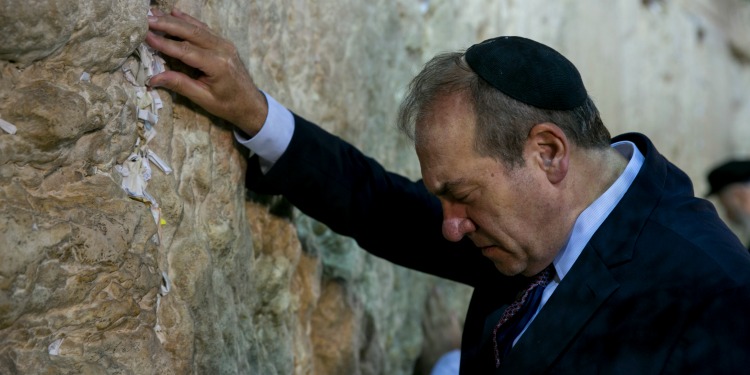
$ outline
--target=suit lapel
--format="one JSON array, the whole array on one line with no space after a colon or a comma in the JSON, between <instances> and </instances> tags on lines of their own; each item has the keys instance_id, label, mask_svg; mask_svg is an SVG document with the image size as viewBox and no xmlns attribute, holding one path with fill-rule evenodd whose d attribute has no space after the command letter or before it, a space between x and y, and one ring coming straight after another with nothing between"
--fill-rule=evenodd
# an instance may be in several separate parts
<instances>
[{"instance_id":1,"label":"suit lapel","mask_svg":"<svg viewBox=\"0 0 750 375\"><path fill-rule=\"evenodd\" d=\"M571 270L566 276L498 370L496 374L542 373L561 353L599 307L619 286L607 267L599 258L594 250L587 246Z\"/></svg>"},{"instance_id":2,"label":"suit lapel","mask_svg":"<svg viewBox=\"0 0 750 375\"><path fill-rule=\"evenodd\" d=\"M660 198L669 165L658 153L646 136L636 133L615 137L612 141L628 140L635 143L646 159L636 179L617 206L595 233L571 269L498 370L496 374L543 373L553 363L568 346L577 333L582 330L592 316L608 297L621 286L611 273L610 267L630 261L637 237L632 233L638 233L649 214Z\"/></svg>"}]
</instances>

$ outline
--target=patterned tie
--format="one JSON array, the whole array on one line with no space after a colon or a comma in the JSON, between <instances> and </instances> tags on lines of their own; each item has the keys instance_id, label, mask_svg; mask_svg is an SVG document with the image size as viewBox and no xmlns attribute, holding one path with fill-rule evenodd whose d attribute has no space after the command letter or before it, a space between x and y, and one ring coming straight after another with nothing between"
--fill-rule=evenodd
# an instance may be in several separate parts
<instances>
[{"instance_id":1,"label":"patterned tie","mask_svg":"<svg viewBox=\"0 0 750 375\"><path fill-rule=\"evenodd\" d=\"M528 323L536 311L541 300L542 294L549 281L554 277L555 271L552 264L539 273L532 277L530 283L520 296L512 304L508 306L499 320L493 331L493 336L495 360L496 368L500 366L501 361L511 350L513 341Z\"/></svg>"}]
</instances>

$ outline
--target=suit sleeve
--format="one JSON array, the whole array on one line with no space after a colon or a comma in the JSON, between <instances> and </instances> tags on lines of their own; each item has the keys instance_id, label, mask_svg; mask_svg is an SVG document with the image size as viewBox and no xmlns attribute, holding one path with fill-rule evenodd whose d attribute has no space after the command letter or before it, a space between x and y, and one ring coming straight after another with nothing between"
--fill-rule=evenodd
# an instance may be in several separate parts
<instances>
[{"instance_id":1,"label":"suit sleeve","mask_svg":"<svg viewBox=\"0 0 750 375\"><path fill-rule=\"evenodd\" d=\"M336 233L354 238L363 249L399 265L473 286L486 277L497 277L497 272L492 264L467 240L456 243L445 240L441 234L442 212L439 201L427 191L421 181L412 181L402 176L387 171L377 162L346 142L295 114L295 130L288 148L266 175L261 172L257 157L250 157L245 183L249 189L262 194L282 195L305 214L325 224Z\"/></svg>"}]
</instances>

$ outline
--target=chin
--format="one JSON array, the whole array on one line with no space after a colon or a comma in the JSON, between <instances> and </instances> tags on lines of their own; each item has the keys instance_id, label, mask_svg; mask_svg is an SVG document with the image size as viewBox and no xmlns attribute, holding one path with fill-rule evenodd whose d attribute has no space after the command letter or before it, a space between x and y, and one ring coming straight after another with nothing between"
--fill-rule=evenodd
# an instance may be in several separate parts
<instances>
[{"instance_id":1,"label":"chin","mask_svg":"<svg viewBox=\"0 0 750 375\"><path fill-rule=\"evenodd\" d=\"M514 276L519 274L522 273L523 269L519 269L512 267L507 267L510 266L506 263L496 262L494 262L496 269L501 273L506 276Z\"/></svg>"}]
</instances>

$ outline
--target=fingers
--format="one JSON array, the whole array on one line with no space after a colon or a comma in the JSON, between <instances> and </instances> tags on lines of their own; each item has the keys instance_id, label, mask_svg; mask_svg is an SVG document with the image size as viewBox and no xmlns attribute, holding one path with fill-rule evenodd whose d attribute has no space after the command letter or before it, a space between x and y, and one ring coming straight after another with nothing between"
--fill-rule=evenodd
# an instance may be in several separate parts
<instances>
[{"instance_id":1,"label":"fingers","mask_svg":"<svg viewBox=\"0 0 750 375\"><path fill-rule=\"evenodd\" d=\"M268 110L265 97L254 84L252 77L239 56L233 43L214 32L204 23L178 10L174 10L169 14L152 10L153 17L149 17L149 30L146 35L146 43L154 49L183 63L198 70L189 75L176 71L167 71L151 77L147 85L151 87L163 87L187 98L210 113L230 122L249 135L253 135L263 126Z\"/></svg>"},{"instance_id":2,"label":"fingers","mask_svg":"<svg viewBox=\"0 0 750 375\"><path fill-rule=\"evenodd\" d=\"M221 38L210 30L207 25L183 13L179 13L181 16L174 16L175 12L171 15L166 15L160 12L156 13L157 12L151 12L155 15L148 17L149 27L152 31L161 32L191 43L202 48L207 48L215 45Z\"/></svg>"},{"instance_id":3,"label":"fingers","mask_svg":"<svg viewBox=\"0 0 750 375\"><path fill-rule=\"evenodd\" d=\"M201 70L210 64L210 60L214 55L207 50L187 41L176 41L157 34L152 31L148 31L145 40L147 44L156 50L163 53L168 56L175 58L192 67Z\"/></svg>"},{"instance_id":4,"label":"fingers","mask_svg":"<svg viewBox=\"0 0 750 375\"><path fill-rule=\"evenodd\" d=\"M182 12L178 9L174 7L171 14L176 17L181 19L189 23L199 27L208 28L206 24L199 20L187 14Z\"/></svg>"},{"instance_id":5,"label":"fingers","mask_svg":"<svg viewBox=\"0 0 750 375\"><path fill-rule=\"evenodd\" d=\"M215 33L204 23L178 10L173 10L170 15L152 11L153 16L148 18L150 31L146 34L146 43L153 48L190 66L210 75L208 71L222 61L234 57L236 49L232 43Z\"/></svg>"},{"instance_id":6,"label":"fingers","mask_svg":"<svg viewBox=\"0 0 750 375\"><path fill-rule=\"evenodd\" d=\"M196 26L207 27L207 25L201 21L187 14L176 8L173 8L171 15L181 19ZM151 8L151 12L156 16L164 16L165 14L160 9L156 8Z\"/></svg>"},{"instance_id":7,"label":"fingers","mask_svg":"<svg viewBox=\"0 0 750 375\"><path fill-rule=\"evenodd\" d=\"M187 98L202 107L210 106L210 100L212 96L207 86L202 82L191 78L183 73L175 71L166 71L151 77L148 83L148 87L162 87L175 92Z\"/></svg>"},{"instance_id":8,"label":"fingers","mask_svg":"<svg viewBox=\"0 0 750 375\"><path fill-rule=\"evenodd\" d=\"M165 71L151 77L146 84L150 88L161 87L174 91L184 96L188 96L185 94L191 94L185 89L189 84L185 82L192 80L190 77L183 73L175 71Z\"/></svg>"}]
</instances>

